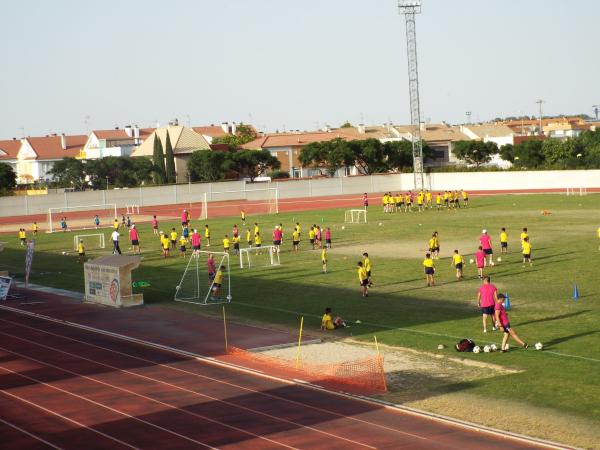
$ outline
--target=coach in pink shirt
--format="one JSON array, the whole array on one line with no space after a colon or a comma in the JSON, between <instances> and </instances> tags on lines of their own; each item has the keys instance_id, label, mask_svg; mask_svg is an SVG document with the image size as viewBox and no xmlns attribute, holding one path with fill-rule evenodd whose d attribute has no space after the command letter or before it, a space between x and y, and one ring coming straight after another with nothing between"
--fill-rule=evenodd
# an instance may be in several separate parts
<instances>
[{"instance_id":1,"label":"coach in pink shirt","mask_svg":"<svg viewBox=\"0 0 600 450\"><path fill-rule=\"evenodd\" d=\"M129 231L129 236L134 254L140 254L139 239L139 235L136 227L133 223Z\"/></svg>"},{"instance_id":2,"label":"coach in pink shirt","mask_svg":"<svg viewBox=\"0 0 600 450\"><path fill-rule=\"evenodd\" d=\"M483 231L482 229L482 234L479 239L484 253L488 257L489 261L488 261L490 266L493 266L493 252L491 238L487 232L488 231L484 229Z\"/></svg>"},{"instance_id":3,"label":"coach in pink shirt","mask_svg":"<svg viewBox=\"0 0 600 450\"><path fill-rule=\"evenodd\" d=\"M191 234L192 253L197 255L200 250L201 246L201 237L197 229L194 229L192 235Z\"/></svg>"},{"instance_id":4,"label":"coach in pink shirt","mask_svg":"<svg viewBox=\"0 0 600 450\"><path fill-rule=\"evenodd\" d=\"M483 332L487 334L487 318L491 317L494 332L497 329L494 322L495 306L498 296L497 289L495 285L490 282L490 277L486 275L483 279L483 283L478 290L477 297L478 305L482 314L483 328Z\"/></svg>"}]
</instances>

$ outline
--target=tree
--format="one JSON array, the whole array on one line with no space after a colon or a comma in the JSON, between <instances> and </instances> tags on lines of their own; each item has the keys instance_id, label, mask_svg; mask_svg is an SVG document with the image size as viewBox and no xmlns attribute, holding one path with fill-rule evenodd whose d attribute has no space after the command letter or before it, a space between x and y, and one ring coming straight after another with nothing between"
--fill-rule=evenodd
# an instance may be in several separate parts
<instances>
[{"instance_id":1,"label":"tree","mask_svg":"<svg viewBox=\"0 0 600 450\"><path fill-rule=\"evenodd\" d=\"M519 144L514 146L513 151L513 164L517 167L530 168L537 168L543 166L545 163L545 156L542 148L543 144L542 140L528 140L524 141Z\"/></svg>"},{"instance_id":2,"label":"tree","mask_svg":"<svg viewBox=\"0 0 600 450\"><path fill-rule=\"evenodd\" d=\"M353 125L348 121L344 122L341 126L340 124L340 128L353 128Z\"/></svg>"},{"instance_id":3,"label":"tree","mask_svg":"<svg viewBox=\"0 0 600 450\"><path fill-rule=\"evenodd\" d=\"M16 185L16 175L12 167L8 164L0 162L0 195L6 195L10 194Z\"/></svg>"},{"instance_id":4,"label":"tree","mask_svg":"<svg viewBox=\"0 0 600 450\"><path fill-rule=\"evenodd\" d=\"M492 142L474 141L457 141L454 145L452 152L456 157L466 162L477 167L483 164L489 163L491 160L493 155L498 154L499 151L496 143Z\"/></svg>"},{"instance_id":5,"label":"tree","mask_svg":"<svg viewBox=\"0 0 600 450\"><path fill-rule=\"evenodd\" d=\"M305 167L311 167L317 169L322 175L333 176L337 170L348 165L353 165L354 163L352 150L342 138L337 138L330 141L316 142L310 143L303 147L298 157L301 164Z\"/></svg>"},{"instance_id":6,"label":"tree","mask_svg":"<svg viewBox=\"0 0 600 450\"><path fill-rule=\"evenodd\" d=\"M281 165L278 159L267 150L243 150L230 154L232 164L231 168L237 172L241 176L250 178L250 182L254 182L255 178L263 174L269 169L279 169Z\"/></svg>"},{"instance_id":7,"label":"tree","mask_svg":"<svg viewBox=\"0 0 600 450\"><path fill-rule=\"evenodd\" d=\"M192 153L187 165L187 168L190 175L191 181L201 181L208 182L220 180L225 178L230 169L230 161L228 152L199 150Z\"/></svg>"},{"instance_id":8,"label":"tree","mask_svg":"<svg viewBox=\"0 0 600 450\"><path fill-rule=\"evenodd\" d=\"M153 157L154 173L153 178L155 184L164 184L166 181L166 171L162 143L155 132L154 142Z\"/></svg>"},{"instance_id":9,"label":"tree","mask_svg":"<svg viewBox=\"0 0 600 450\"><path fill-rule=\"evenodd\" d=\"M239 149L242 145L253 140L257 138L258 136L254 128L248 125L240 124L236 128L236 133L227 135L226 136L213 138L212 143L215 144L227 144L230 150L235 150Z\"/></svg>"},{"instance_id":10,"label":"tree","mask_svg":"<svg viewBox=\"0 0 600 450\"><path fill-rule=\"evenodd\" d=\"M55 162L52 168L49 172L61 187L71 187L82 190L89 184L86 180L86 169L85 164L81 160L71 157L64 157L62 160Z\"/></svg>"},{"instance_id":11,"label":"tree","mask_svg":"<svg viewBox=\"0 0 600 450\"><path fill-rule=\"evenodd\" d=\"M110 184L117 187L134 187L150 180L154 167L153 163L147 158L116 157L112 156L88 161L85 166L90 182L95 189L106 188L106 178L108 177Z\"/></svg>"},{"instance_id":12,"label":"tree","mask_svg":"<svg viewBox=\"0 0 600 450\"><path fill-rule=\"evenodd\" d=\"M357 168L359 173L365 175L376 173L384 173L390 170L389 162L386 154L384 145L378 139L369 139L365 140L355 140L347 143L351 151L351 155L346 158L346 166L354 165Z\"/></svg>"},{"instance_id":13,"label":"tree","mask_svg":"<svg viewBox=\"0 0 600 450\"><path fill-rule=\"evenodd\" d=\"M168 131L167 130L166 137L166 143L165 145L166 149L165 153L166 161L166 183L176 183L176 177L175 162L173 150L171 143L170 138Z\"/></svg>"}]
</instances>

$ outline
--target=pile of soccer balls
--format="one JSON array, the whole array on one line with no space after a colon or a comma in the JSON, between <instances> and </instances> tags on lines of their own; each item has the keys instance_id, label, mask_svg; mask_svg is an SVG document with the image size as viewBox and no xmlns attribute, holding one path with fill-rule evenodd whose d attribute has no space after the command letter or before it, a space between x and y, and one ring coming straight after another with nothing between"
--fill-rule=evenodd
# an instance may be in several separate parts
<instances>
[{"instance_id":1,"label":"pile of soccer balls","mask_svg":"<svg viewBox=\"0 0 600 450\"><path fill-rule=\"evenodd\" d=\"M472 353L482 353L480 352L489 353L494 352L498 350L498 348L495 343L490 345L485 345L483 348L479 346L475 346L472 351L474 352ZM540 351L543 349L543 345L540 341L533 346L536 350ZM508 345L507 343L506 350L508 350Z\"/></svg>"}]
</instances>

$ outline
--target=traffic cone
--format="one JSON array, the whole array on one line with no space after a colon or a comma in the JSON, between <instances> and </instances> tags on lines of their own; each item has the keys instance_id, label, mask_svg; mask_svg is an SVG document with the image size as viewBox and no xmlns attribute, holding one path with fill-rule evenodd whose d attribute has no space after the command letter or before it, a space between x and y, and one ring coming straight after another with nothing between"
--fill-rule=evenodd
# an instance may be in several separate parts
<instances>
[{"instance_id":1,"label":"traffic cone","mask_svg":"<svg viewBox=\"0 0 600 450\"><path fill-rule=\"evenodd\" d=\"M574 285L573 292L573 300L575 301L579 299L579 294L578 287L575 283Z\"/></svg>"},{"instance_id":2,"label":"traffic cone","mask_svg":"<svg viewBox=\"0 0 600 450\"><path fill-rule=\"evenodd\" d=\"M505 295L505 309L508 310L509 310L511 306L510 303L510 298L507 292Z\"/></svg>"}]
</instances>

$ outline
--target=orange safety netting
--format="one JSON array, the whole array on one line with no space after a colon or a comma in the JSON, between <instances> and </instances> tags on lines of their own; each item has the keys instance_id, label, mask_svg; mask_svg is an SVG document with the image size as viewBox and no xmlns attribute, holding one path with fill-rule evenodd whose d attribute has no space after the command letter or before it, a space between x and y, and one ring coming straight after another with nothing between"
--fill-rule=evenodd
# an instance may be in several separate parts
<instances>
[{"instance_id":1,"label":"orange safety netting","mask_svg":"<svg viewBox=\"0 0 600 450\"><path fill-rule=\"evenodd\" d=\"M328 364L318 363L311 363L300 360L298 366L295 360L284 359L253 352L230 346L227 353L239 359L257 364L263 368L269 368L281 371L298 378L309 378L313 381L328 381L342 384L368 391L386 392L387 388L384 371L384 355L377 355L373 357L352 361Z\"/></svg>"}]
</instances>

